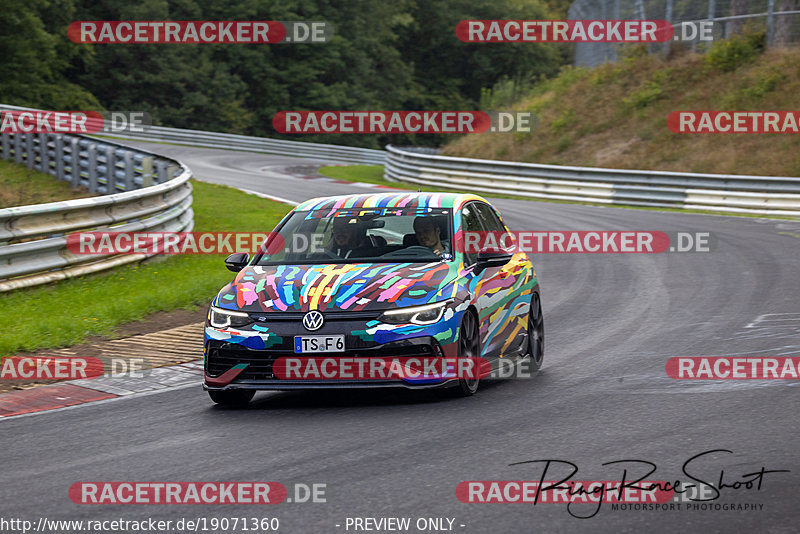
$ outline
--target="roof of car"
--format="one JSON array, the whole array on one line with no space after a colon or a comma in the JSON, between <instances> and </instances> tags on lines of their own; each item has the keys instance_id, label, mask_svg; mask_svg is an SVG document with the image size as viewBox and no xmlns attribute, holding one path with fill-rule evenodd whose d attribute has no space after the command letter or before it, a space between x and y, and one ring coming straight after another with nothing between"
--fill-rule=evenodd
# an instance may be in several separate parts
<instances>
[{"instance_id":1,"label":"roof of car","mask_svg":"<svg viewBox=\"0 0 800 534\"><path fill-rule=\"evenodd\" d=\"M486 202L482 197L471 194L425 192L404 192L346 195L314 198L301 203L294 209L301 211L324 209L394 207L401 208L455 208L470 200L478 200Z\"/></svg>"}]
</instances>

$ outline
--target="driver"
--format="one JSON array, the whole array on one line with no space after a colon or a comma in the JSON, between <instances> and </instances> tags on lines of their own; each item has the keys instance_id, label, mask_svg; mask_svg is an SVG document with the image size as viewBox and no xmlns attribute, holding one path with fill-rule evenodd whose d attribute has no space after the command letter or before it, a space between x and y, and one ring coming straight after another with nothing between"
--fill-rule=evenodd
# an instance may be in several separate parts
<instances>
[{"instance_id":1,"label":"driver","mask_svg":"<svg viewBox=\"0 0 800 534\"><path fill-rule=\"evenodd\" d=\"M442 243L441 238L441 229L434 221L432 217L428 216L417 216L414 221L413 226L419 245L425 246L431 249L436 254L441 257L445 251L445 247Z\"/></svg>"},{"instance_id":2,"label":"driver","mask_svg":"<svg viewBox=\"0 0 800 534\"><path fill-rule=\"evenodd\" d=\"M343 258L348 258L355 250L369 245L366 235L366 228L355 219L348 217L335 217L333 223L333 238L328 249Z\"/></svg>"}]
</instances>

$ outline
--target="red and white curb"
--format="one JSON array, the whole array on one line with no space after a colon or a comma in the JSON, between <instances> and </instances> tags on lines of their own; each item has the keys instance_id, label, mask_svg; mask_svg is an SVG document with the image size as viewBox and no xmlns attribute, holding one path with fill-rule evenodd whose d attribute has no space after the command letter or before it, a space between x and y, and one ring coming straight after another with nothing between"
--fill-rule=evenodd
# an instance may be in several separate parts
<instances>
[{"instance_id":1,"label":"red and white curb","mask_svg":"<svg viewBox=\"0 0 800 534\"><path fill-rule=\"evenodd\" d=\"M13 417L71 407L99 401L105 401L122 397L152 393L173 389L195 386L199 388L202 383L203 373L203 360L197 360L191 362L148 370L145 377L116 376L66 381L62 383L40 386L29 389L0 394L0 419Z\"/></svg>"}]
</instances>

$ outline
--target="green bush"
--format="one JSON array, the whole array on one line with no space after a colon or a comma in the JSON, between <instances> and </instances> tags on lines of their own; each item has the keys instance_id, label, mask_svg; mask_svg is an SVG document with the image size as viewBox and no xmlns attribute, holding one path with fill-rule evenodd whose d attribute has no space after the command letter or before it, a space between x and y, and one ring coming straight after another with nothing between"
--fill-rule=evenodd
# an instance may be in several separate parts
<instances>
[{"instance_id":1,"label":"green bush","mask_svg":"<svg viewBox=\"0 0 800 534\"><path fill-rule=\"evenodd\" d=\"M718 42L712 45L705 57L705 62L708 67L724 72L729 72L735 70L740 66L751 61L755 57L764 51L766 43L766 37L765 32L750 32L732 37Z\"/></svg>"},{"instance_id":2,"label":"green bush","mask_svg":"<svg viewBox=\"0 0 800 534\"><path fill-rule=\"evenodd\" d=\"M776 90L780 84L786 80L787 76L782 72L772 70L765 73L760 73L755 80L749 80L740 87L726 95L721 101L722 107L733 108L742 108L760 104L766 95Z\"/></svg>"},{"instance_id":3,"label":"green bush","mask_svg":"<svg viewBox=\"0 0 800 534\"><path fill-rule=\"evenodd\" d=\"M559 132L569 127L575 122L576 118L576 114L575 110L569 108L563 110L561 114L555 119L551 123L551 129L555 132Z\"/></svg>"},{"instance_id":4,"label":"green bush","mask_svg":"<svg viewBox=\"0 0 800 534\"><path fill-rule=\"evenodd\" d=\"M744 95L751 98L758 99L775 90L780 83L786 79L786 75L781 72L777 72L773 71L758 80L753 86L745 88L741 90Z\"/></svg>"},{"instance_id":5,"label":"green bush","mask_svg":"<svg viewBox=\"0 0 800 534\"><path fill-rule=\"evenodd\" d=\"M561 136L557 142L556 149L556 153L561 153L565 151L573 144L573 138L570 134L566 134Z\"/></svg>"},{"instance_id":6,"label":"green bush","mask_svg":"<svg viewBox=\"0 0 800 534\"><path fill-rule=\"evenodd\" d=\"M668 80L672 72L670 68L658 71L654 74L652 79L647 81L642 89L634 92L629 96L624 98L623 101L627 106L635 108L644 108L665 96L665 90L664 86Z\"/></svg>"}]
</instances>

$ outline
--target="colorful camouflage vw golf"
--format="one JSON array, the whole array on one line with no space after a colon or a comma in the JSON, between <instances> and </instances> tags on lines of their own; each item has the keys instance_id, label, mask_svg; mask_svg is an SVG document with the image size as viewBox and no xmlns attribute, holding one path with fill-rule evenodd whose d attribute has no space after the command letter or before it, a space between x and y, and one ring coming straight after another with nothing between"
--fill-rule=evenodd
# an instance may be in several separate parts
<instances>
[{"instance_id":1,"label":"colorful camouflage vw golf","mask_svg":"<svg viewBox=\"0 0 800 534\"><path fill-rule=\"evenodd\" d=\"M212 301L205 328L205 388L215 403L231 405L247 404L257 390L372 387L445 388L460 395L473 395L480 379L507 365L526 363L529 369L538 370L543 360L544 334L538 283L532 264L524 253L505 248L470 250L468 237L477 233L509 232L494 209L480 196L439 193L390 193L319 198L304 202L288 214L252 258L242 252L226 258L227 267L238 274Z\"/></svg>"}]
</instances>

